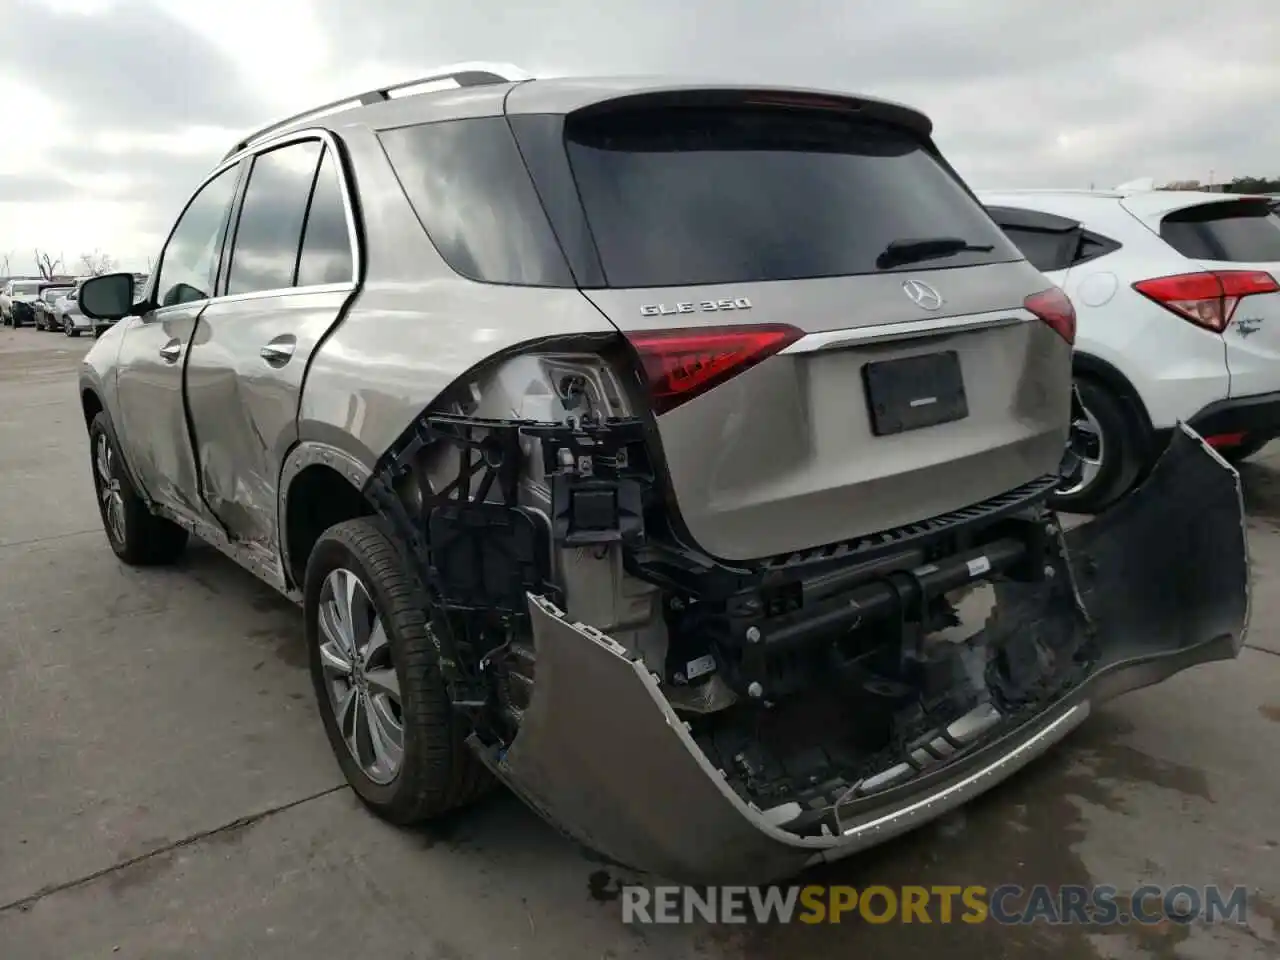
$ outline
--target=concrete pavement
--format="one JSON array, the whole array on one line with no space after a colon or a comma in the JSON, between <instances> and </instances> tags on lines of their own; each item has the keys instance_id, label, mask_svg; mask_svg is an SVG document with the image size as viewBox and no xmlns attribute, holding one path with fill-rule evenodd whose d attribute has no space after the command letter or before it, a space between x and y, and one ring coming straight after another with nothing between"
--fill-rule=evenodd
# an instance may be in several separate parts
<instances>
[{"instance_id":1,"label":"concrete pavement","mask_svg":"<svg viewBox=\"0 0 1280 960\"><path fill-rule=\"evenodd\" d=\"M804 881L853 884L1108 883L1129 891L1141 883L1245 884L1254 890L1246 926L1131 928L1101 933L1072 928L847 923L823 927L626 927L613 893L621 876L584 856L505 794L430 830L396 831L367 814L343 785L314 710L296 610L208 548L194 548L178 569L137 571L120 566L107 547L92 498L84 427L75 394L75 371L91 341L3 328L0 344L0 958L183 957L591 958L674 957L812 960L846 957L1264 958L1280 954L1280 771L1275 763L1280 723L1280 454L1247 467L1251 545L1258 579L1251 646L1237 662L1199 668L1101 710L1055 752L956 815L863 857L812 873Z\"/></svg>"}]
</instances>

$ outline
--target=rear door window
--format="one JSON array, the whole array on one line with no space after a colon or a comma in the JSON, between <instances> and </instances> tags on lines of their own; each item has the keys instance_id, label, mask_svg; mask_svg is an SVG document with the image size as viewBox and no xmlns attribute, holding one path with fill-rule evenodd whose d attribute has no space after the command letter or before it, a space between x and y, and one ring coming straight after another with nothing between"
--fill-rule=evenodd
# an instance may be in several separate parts
<instances>
[{"instance_id":1,"label":"rear door window","mask_svg":"<svg viewBox=\"0 0 1280 960\"><path fill-rule=\"evenodd\" d=\"M298 287L336 283L350 283L353 279L353 253L337 159L332 150L326 149L319 170L307 215L296 281Z\"/></svg>"},{"instance_id":2,"label":"rear door window","mask_svg":"<svg viewBox=\"0 0 1280 960\"><path fill-rule=\"evenodd\" d=\"M1016 227L1005 227L1004 232L1018 247L1032 265L1043 272L1050 272L1067 269L1071 265L1074 253L1079 243L1079 232L1075 230L1059 233Z\"/></svg>"},{"instance_id":3,"label":"rear door window","mask_svg":"<svg viewBox=\"0 0 1280 960\"><path fill-rule=\"evenodd\" d=\"M1019 207L992 206L988 211L1007 236L1023 253L1031 264L1044 273L1062 271L1120 249L1121 244L1110 238L1083 228L1079 222L1068 218Z\"/></svg>"},{"instance_id":4,"label":"rear door window","mask_svg":"<svg viewBox=\"0 0 1280 960\"><path fill-rule=\"evenodd\" d=\"M319 140L309 140L273 149L254 158L235 233L226 293L232 295L291 288L294 284L304 220L323 145Z\"/></svg>"},{"instance_id":5,"label":"rear door window","mask_svg":"<svg viewBox=\"0 0 1280 960\"><path fill-rule=\"evenodd\" d=\"M1168 243L1186 257L1200 260L1249 263L1280 262L1280 217L1263 200L1234 200L1198 205L1166 215L1161 222L1160 235Z\"/></svg>"},{"instance_id":6,"label":"rear door window","mask_svg":"<svg viewBox=\"0 0 1280 960\"><path fill-rule=\"evenodd\" d=\"M904 129L839 112L745 106L632 108L568 118L566 132L569 159L609 287L653 287L812 278L979 265L1023 258L957 178L923 142ZM877 263L891 241L942 237L958 238L986 250L959 252L906 264Z\"/></svg>"}]
</instances>

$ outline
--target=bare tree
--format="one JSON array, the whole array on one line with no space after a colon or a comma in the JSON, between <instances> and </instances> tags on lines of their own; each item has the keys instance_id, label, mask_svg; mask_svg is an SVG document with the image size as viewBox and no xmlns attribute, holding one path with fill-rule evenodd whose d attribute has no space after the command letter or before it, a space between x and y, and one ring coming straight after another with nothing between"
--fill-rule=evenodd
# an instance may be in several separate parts
<instances>
[{"instance_id":1,"label":"bare tree","mask_svg":"<svg viewBox=\"0 0 1280 960\"><path fill-rule=\"evenodd\" d=\"M0 255L0 276L7 277L11 275L11 254L6 252Z\"/></svg>"},{"instance_id":2,"label":"bare tree","mask_svg":"<svg viewBox=\"0 0 1280 960\"><path fill-rule=\"evenodd\" d=\"M115 267L115 260L108 255L96 250L92 253L85 253L80 255L80 262L84 274L91 276L100 276L112 272Z\"/></svg>"},{"instance_id":3,"label":"bare tree","mask_svg":"<svg viewBox=\"0 0 1280 960\"><path fill-rule=\"evenodd\" d=\"M147 271L148 275L154 272L154 259L152 256L148 255L146 259L147 265Z\"/></svg>"},{"instance_id":4,"label":"bare tree","mask_svg":"<svg viewBox=\"0 0 1280 960\"><path fill-rule=\"evenodd\" d=\"M41 277L47 280L56 276L63 263L61 256L54 258L50 253L41 251L37 248L34 252L36 265Z\"/></svg>"}]
</instances>

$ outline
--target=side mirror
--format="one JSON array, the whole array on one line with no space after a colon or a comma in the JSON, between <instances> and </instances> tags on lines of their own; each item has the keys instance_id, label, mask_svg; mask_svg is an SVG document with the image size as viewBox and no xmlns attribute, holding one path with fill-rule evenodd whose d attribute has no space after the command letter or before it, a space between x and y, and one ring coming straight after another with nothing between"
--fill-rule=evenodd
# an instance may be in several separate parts
<instances>
[{"instance_id":1,"label":"side mirror","mask_svg":"<svg viewBox=\"0 0 1280 960\"><path fill-rule=\"evenodd\" d=\"M133 279L130 273L113 273L85 280L80 288L79 297L80 311L90 318L115 321L131 314L133 303Z\"/></svg>"}]
</instances>

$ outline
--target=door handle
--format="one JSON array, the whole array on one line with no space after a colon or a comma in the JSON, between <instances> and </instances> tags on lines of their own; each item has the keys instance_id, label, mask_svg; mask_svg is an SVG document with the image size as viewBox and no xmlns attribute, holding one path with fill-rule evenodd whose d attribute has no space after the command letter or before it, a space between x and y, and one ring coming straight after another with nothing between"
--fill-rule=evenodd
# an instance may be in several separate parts
<instances>
[{"instance_id":1,"label":"door handle","mask_svg":"<svg viewBox=\"0 0 1280 960\"><path fill-rule=\"evenodd\" d=\"M175 340L167 343L158 350L159 354L164 361L168 363L172 363L177 361L181 355L184 344L180 341Z\"/></svg>"},{"instance_id":2,"label":"door handle","mask_svg":"<svg viewBox=\"0 0 1280 960\"><path fill-rule=\"evenodd\" d=\"M296 348L296 340L291 336L287 338L280 338L269 343L260 348L260 356L268 363L274 365L282 365L288 362L292 357Z\"/></svg>"}]
</instances>

